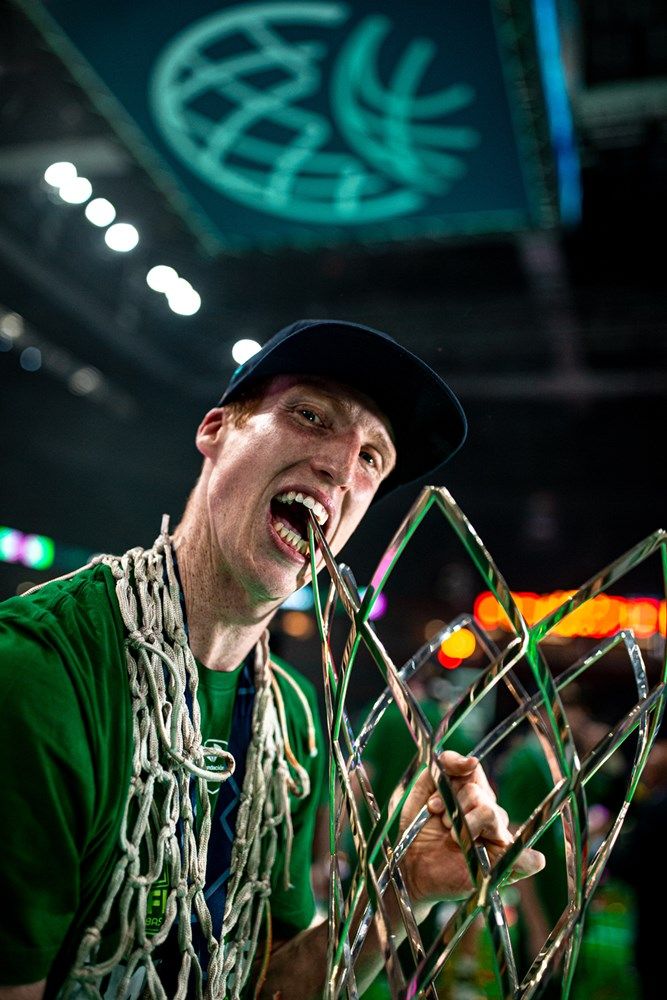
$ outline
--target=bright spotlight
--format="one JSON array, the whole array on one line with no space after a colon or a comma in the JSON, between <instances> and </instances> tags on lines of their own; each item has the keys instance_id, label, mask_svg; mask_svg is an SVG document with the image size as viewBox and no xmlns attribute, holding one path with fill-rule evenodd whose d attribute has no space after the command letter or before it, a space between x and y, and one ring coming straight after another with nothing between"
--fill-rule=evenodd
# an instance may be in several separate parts
<instances>
[{"instance_id":1,"label":"bright spotlight","mask_svg":"<svg viewBox=\"0 0 667 1000\"><path fill-rule=\"evenodd\" d=\"M109 248L117 252L127 252L132 250L139 243L139 234L137 230L133 225L126 223L115 223L109 227L105 233L105 241Z\"/></svg>"},{"instance_id":2,"label":"bright spotlight","mask_svg":"<svg viewBox=\"0 0 667 1000\"><path fill-rule=\"evenodd\" d=\"M8 338L12 340L19 340L23 334L24 330L24 320L18 313L8 312L0 320L0 332Z\"/></svg>"},{"instance_id":3,"label":"bright spotlight","mask_svg":"<svg viewBox=\"0 0 667 1000\"><path fill-rule=\"evenodd\" d=\"M61 184L59 190L59 195L62 200L70 204L82 204L88 200L92 193L92 185L88 179L84 177L75 176Z\"/></svg>"},{"instance_id":4,"label":"bright spotlight","mask_svg":"<svg viewBox=\"0 0 667 1000\"><path fill-rule=\"evenodd\" d=\"M199 295L188 281L183 278L178 278L169 288L166 293L168 303L172 311L178 314L187 316L195 314L199 309L201 305L201 299Z\"/></svg>"},{"instance_id":5,"label":"bright spotlight","mask_svg":"<svg viewBox=\"0 0 667 1000\"><path fill-rule=\"evenodd\" d=\"M242 364L255 354L261 349L261 345L257 342L251 339L241 339L234 344L232 348L232 356L237 364Z\"/></svg>"},{"instance_id":6,"label":"bright spotlight","mask_svg":"<svg viewBox=\"0 0 667 1000\"><path fill-rule=\"evenodd\" d=\"M88 203L85 209L86 218L94 225L100 227L105 227L114 221L116 214L115 208L111 202L104 198L95 198Z\"/></svg>"},{"instance_id":7,"label":"bright spotlight","mask_svg":"<svg viewBox=\"0 0 667 1000\"><path fill-rule=\"evenodd\" d=\"M156 265L149 270L146 276L146 281L149 287L157 292L165 293L175 284L179 277L177 271L172 267L165 265Z\"/></svg>"},{"instance_id":8,"label":"bright spotlight","mask_svg":"<svg viewBox=\"0 0 667 1000\"><path fill-rule=\"evenodd\" d=\"M53 187L60 188L63 184L76 178L77 174L77 170L73 163L66 161L52 163L46 170L44 174L44 180Z\"/></svg>"}]
</instances>

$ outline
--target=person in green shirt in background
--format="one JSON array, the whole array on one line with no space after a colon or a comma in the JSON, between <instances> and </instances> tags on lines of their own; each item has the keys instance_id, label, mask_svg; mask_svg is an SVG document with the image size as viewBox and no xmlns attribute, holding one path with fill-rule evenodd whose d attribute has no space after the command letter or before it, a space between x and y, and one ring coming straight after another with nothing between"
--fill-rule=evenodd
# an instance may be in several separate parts
<instances>
[{"instance_id":1,"label":"person in green shirt in background","mask_svg":"<svg viewBox=\"0 0 667 1000\"><path fill-rule=\"evenodd\" d=\"M547 865L534 879L511 888L508 893L516 899L515 952L521 977L525 973L564 911L568 902L565 843L562 820L556 819L536 843L547 859ZM493 768L496 790L506 808L513 830L522 823L553 788L554 782L546 753L533 730L519 733L497 759ZM621 801L627 775L622 757L616 754L586 783L590 839L594 849L595 839L604 836L610 824L614 799ZM607 734L609 726L593 716L578 685L571 683L560 692L566 716L578 754L581 759ZM572 992L573 1000L608 996L607 990L618 988L621 978L618 967L614 967L607 956L609 973L597 994L586 976L585 961L578 961ZM561 984L556 976L545 987L544 996L555 1000L561 994ZM586 931L591 915L590 909L585 925L581 959L586 956ZM623 995L629 1000L634 996L629 982Z\"/></svg>"},{"instance_id":2,"label":"person in green shirt in background","mask_svg":"<svg viewBox=\"0 0 667 1000\"><path fill-rule=\"evenodd\" d=\"M270 654L267 626L285 599L309 580L308 518L318 521L335 553L345 544L371 503L399 486L433 474L464 442L466 423L459 402L440 376L388 335L358 324L332 320L302 320L280 331L233 375L218 404L205 415L195 436L203 461L201 474L172 533L166 517L154 547L99 557L87 567L5 604L0 611L0 696L7 724L0 728L2 899L0 934L0 1000L39 1000L43 997L264 997L305 1000L322 995L326 970L327 926L315 923L309 863L324 755L310 685ZM460 897L470 885L465 861L448 828L442 802L427 770L419 779L402 809L405 825L427 804L430 817L404 858L405 880L420 921L439 899ZM505 819L478 761L448 750L442 764L455 783L471 833L496 858L513 842ZM372 928L356 976L362 988L374 978L383 960ZM518 858L513 877L522 878L543 866L541 854L527 848Z\"/></svg>"}]
</instances>

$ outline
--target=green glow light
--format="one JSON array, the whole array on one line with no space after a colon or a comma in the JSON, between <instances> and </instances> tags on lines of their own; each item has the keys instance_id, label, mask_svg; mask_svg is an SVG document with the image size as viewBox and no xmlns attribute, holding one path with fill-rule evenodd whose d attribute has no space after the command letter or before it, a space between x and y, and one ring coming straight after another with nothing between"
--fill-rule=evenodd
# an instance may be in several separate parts
<instances>
[{"instance_id":1,"label":"green glow light","mask_svg":"<svg viewBox=\"0 0 667 1000\"><path fill-rule=\"evenodd\" d=\"M55 544L53 540L47 536L35 535L26 535L24 539L22 558L23 564L30 568L42 570L50 568L54 562L55 552Z\"/></svg>"}]
</instances>

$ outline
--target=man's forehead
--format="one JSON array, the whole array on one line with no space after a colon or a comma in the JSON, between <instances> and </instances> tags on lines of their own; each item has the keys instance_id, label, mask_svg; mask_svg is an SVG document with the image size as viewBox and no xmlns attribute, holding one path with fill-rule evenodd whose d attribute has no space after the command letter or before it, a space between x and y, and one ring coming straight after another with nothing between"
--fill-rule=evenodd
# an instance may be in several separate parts
<instances>
[{"instance_id":1,"label":"man's forehead","mask_svg":"<svg viewBox=\"0 0 667 1000\"><path fill-rule=\"evenodd\" d=\"M264 395L267 397L284 394L302 388L311 390L323 396L338 408L357 418L368 414L380 424L380 430L385 432L389 440L393 442L394 436L391 422L372 398L361 391L338 380L306 374L276 375L268 381Z\"/></svg>"}]
</instances>

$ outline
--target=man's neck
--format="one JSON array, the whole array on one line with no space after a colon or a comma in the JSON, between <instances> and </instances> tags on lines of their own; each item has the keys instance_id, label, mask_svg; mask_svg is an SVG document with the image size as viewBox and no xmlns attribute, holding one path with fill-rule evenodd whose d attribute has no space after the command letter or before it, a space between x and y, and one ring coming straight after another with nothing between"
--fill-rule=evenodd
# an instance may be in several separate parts
<instances>
[{"instance_id":1,"label":"man's neck","mask_svg":"<svg viewBox=\"0 0 667 1000\"><path fill-rule=\"evenodd\" d=\"M186 609L189 645L196 659L211 669L226 671L235 669L254 647L268 625L276 610L275 603L254 604L241 586L223 567L213 564L211 558L212 547L194 525L181 522L174 534L179 571Z\"/></svg>"}]
</instances>

